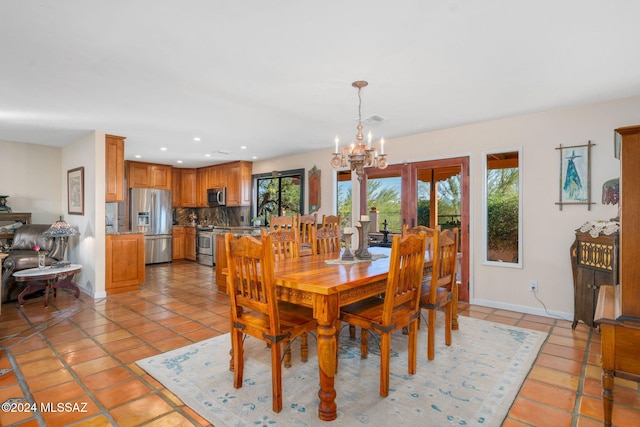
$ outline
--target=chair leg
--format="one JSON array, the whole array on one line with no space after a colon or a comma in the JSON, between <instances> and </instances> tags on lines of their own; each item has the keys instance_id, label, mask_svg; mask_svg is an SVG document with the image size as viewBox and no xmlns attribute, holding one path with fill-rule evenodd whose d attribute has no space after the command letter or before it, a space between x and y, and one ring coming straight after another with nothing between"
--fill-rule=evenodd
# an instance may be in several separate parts
<instances>
[{"instance_id":1,"label":"chair leg","mask_svg":"<svg viewBox=\"0 0 640 427\"><path fill-rule=\"evenodd\" d=\"M349 336L351 340L355 340L356 338L356 330L355 326L351 325L349 325Z\"/></svg>"},{"instance_id":2,"label":"chair leg","mask_svg":"<svg viewBox=\"0 0 640 427\"><path fill-rule=\"evenodd\" d=\"M368 357L368 330L364 328L361 328L361 345L360 343L361 351L361 359L367 359Z\"/></svg>"},{"instance_id":3,"label":"chair leg","mask_svg":"<svg viewBox=\"0 0 640 427\"><path fill-rule=\"evenodd\" d=\"M434 309L428 309L428 351L427 349L428 360L433 360L435 353L434 349L435 345L435 332L436 310Z\"/></svg>"},{"instance_id":4,"label":"chair leg","mask_svg":"<svg viewBox=\"0 0 640 427\"><path fill-rule=\"evenodd\" d=\"M459 283L457 280L453 286L452 295L452 330L459 330L458 317L458 298L460 281Z\"/></svg>"},{"instance_id":5,"label":"chair leg","mask_svg":"<svg viewBox=\"0 0 640 427\"><path fill-rule=\"evenodd\" d=\"M417 340L419 319L415 319L410 323L409 328L408 359L408 373L412 375L416 373L417 359Z\"/></svg>"},{"instance_id":6,"label":"chair leg","mask_svg":"<svg viewBox=\"0 0 640 427\"><path fill-rule=\"evenodd\" d=\"M276 344L272 344L271 347L272 369L272 395L273 403L272 408L274 412L279 413L282 409L282 377L281 354L281 343Z\"/></svg>"},{"instance_id":7,"label":"chair leg","mask_svg":"<svg viewBox=\"0 0 640 427\"><path fill-rule=\"evenodd\" d=\"M292 366L291 361L291 341L287 340L283 342L285 347L284 362L284 366L285 368L289 368ZM273 343L271 346L274 347Z\"/></svg>"},{"instance_id":8,"label":"chair leg","mask_svg":"<svg viewBox=\"0 0 640 427\"><path fill-rule=\"evenodd\" d=\"M308 335L306 332L301 335L301 361L305 364L308 360Z\"/></svg>"},{"instance_id":9,"label":"chair leg","mask_svg":"<svg viewBox=\"0 0 640 427\"><path fill-rule=\"evenodd\" d=\"M380 372L380 396L387 397L389 392L390 361L390 350L391 334L387 333L381 333L381 348L380 355L381 359Z\"/></svg>"},{"instance_id":10,"label":"chair leg","mask_svg":"<svg viewBox=\"0 0 640 427\"><path fill-rule=\"evenodd\" d=\"M232 341L233 362L234 368L234 388L241 388L243 380L243 352L243 333L237 329L233 329L231 333Z\"/></svg>"},{"instance_id":11,"label":"chair leg","mask_svg":"<svg viewBox=\"0 0 640 427\"><path fill-rule=\"evenodd\" d=\"M450 347L452 340L452 335L451 331L452 329L452 309L453 305L450 301L445 307L445 344Z\"/></svg>"}]
</instances>

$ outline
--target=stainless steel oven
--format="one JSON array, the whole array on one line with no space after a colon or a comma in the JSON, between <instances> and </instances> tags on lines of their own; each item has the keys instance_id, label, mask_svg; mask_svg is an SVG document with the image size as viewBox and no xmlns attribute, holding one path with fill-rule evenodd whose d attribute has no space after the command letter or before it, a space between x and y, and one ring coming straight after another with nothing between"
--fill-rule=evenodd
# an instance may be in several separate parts
<instances>
[{"instance_id":1,"label":"stainless steel oven","mask_svg":"<svg viewBox=\"0 0 640 427\"><path fill-rule=\"evenodd\" d=\"M198 230L196 233L196 262L200 264L206 265L213 266L215 262L215 235L213 231L209 230Z\"/></svg>"}]
</instances>

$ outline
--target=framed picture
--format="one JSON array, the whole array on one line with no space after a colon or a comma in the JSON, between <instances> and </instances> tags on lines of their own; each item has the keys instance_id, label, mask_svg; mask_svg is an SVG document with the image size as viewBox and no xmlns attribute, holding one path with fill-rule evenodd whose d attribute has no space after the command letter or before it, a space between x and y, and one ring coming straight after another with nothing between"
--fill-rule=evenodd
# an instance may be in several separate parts
<instances>
[{"instance_id":1,"label":"framed picture","mask_svg":"<svg viewBox=\"0 0 640 427\"><path fill-rule=\"evenodd\" d=\"M77 215L84 215L84 167L79 167L74 169L68 170L67 174L68 210L68 214Z\"/></svg>"},{"instance_id":2,"label":"framed picture","mask_svg":"<svg viewBox=\"0 0 640 427\"><path fill-rule=\"evenodd\" d=\"M560 153L560 169L559 202L557 203L562 211L563 205L587 205L589 211L592 203L591 199L590 182L591 178L590 173L590 153L591 147L595 145L590 142L586 145L570 146L564 147L561 145L557 148Z\"/></svg>"}]
</instances>

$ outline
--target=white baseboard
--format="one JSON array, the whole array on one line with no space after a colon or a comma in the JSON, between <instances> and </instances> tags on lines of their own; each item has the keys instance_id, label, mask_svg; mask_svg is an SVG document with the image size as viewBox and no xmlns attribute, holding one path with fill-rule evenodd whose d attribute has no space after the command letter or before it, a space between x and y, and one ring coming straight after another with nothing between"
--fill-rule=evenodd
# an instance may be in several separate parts
<instances>
[{"instance_id":1,"label":"white baseboard","mask_svg":"<svg viewBox=\"0 0 640 427\"><path fill-rule=\"evenodd\" d=\"M574 314L565 312L544 309L544 307L538 308L527 306L522 306L494 301L479 299L471 299L470 304L506 310L535 315L552 318L556 318L572 322Z\"/></svg>"}]
</instances>

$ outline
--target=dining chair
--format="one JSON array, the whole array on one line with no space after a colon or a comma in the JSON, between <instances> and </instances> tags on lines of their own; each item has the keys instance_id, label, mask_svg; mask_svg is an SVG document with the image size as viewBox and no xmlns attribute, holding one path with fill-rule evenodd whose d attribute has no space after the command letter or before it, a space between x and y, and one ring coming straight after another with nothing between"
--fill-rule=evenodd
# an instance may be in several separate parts
<instances>
[{"instance_id":1,"label":"dining chair","mask_svg":"<svg viewBox=\"0 0 640 427\"><path fill-rule=\"evenodd\" d=\"M431 280L423 282L420 300L420 308L428 309L428 345L427 352L428 360L433 360L435 355L435 335L436 313L437 309L444 309L445 315L445 344L450 347L452 334L453 294L457 286L456 272L457 266L458 234L458 228L444 230L439 233L434 233L433 243L434 247Z\"/></svg>"},{"instance_id":2,"label":"dining chair","mask_svg":"<svg viewBox=\"0 0 640 427\"><path fill-rule=\"evenodd\" d=\"M397 235L393 236L390 258L390 263L384 298L374 297L343 307L340 313L340 320L348 324L361 327L365 339L369 331L380 333L380 355L381 359L380 368L380 395L384 397L388 396L389 389L391 340L392 333L404 327L409 325L408 362L408 373L413 375L416 371L417 347L417 335L420 312L419 302L424 263L425 241L424 232L418 235L410 234L404 237ZM361 344L361 357L366 357L367 348Z\"/></svg>"},{"instance_id":3,"label":"dining chair","mask_svg":"<svg viewBox=\"0 0 640 427\"><path fill-rule=\"evenodd\" d=\"M295 258L298 258L299 254L299 232L297 228L288 229L284 228L279 228L268 233L271 237L271 240L274 251L274 259L279 260ZM266 230L262 228L262 234L267 234Z\"/></svg>"},{"instance_id":4,"label":"dining chair","mask_svg":"<svg viewBox=\"0 0 640 427\"><path fill-rule=\"evenodd\" d=\"M333 229L340 230L341 226L341 219L339 215L323 215L321 226L324 227L332 228Z\"/></svg>"},{"instance_id":5,"label":"dining chair","mask_svg":"<svg viewBox=\"0 0 640 427\"><path fill-rule=\"evenodd\" d=\"M248 335L270 344L272 372L272 410L279 413L282 409L282 343L288 346L291 341L305 333L314 330L317 326L310 308L295 305L277 300L274 278L274 256L270 234L261 234L260 239L250 236L235 237L230 233L226 233L225 239L228 267L227 282L231 301L231 335L233 359L234 387L241 388L243 384L244 354L244 336Z\"/></svg>"},{"instance_id":6,"label":"dining chair","mask_svg":"<svg viewBox=\"0 0 640 427\"><path fill-rule=\"evenodd\" d=\"M312 230L313 235L312 239L314 247L313 249L313 253L322 254L338 253L341 251L340 238L340 232L338 228L321 227L316 230Z\"/></svg>"},{"instance_id":7,"label":"dining chair","mask_svg":"<svg viewBox=\"0 0 640 427\"><path fill-rule=\"evenodd\" d=\"M299 235L297 227L289 230L284 228L280 228L269 233L274 251L274 260L279 260L299 258ZM306 332L300 336L301 344L301 362L307 362L308 358L308 337ZM291 367L291 349L288 345L285 350L284 359L284 366L287 368ZM266 230L262 228L261 235L267 234Z\"/></svg>"},{"instance_id":8,"label":"dining chair","mask_svg":"<svg viewBox=\"0 0 640 427\"><path fill-rule=\"evenodd\" d=\"M313 253L312 229L317 229L317 213L312 214L304 215L298 214L297 222L299 226L299 248L301 257L302 256L314 254Z\"/></svg>"},{"instance_id":9,"label":"dining chair","mask_svg":"<svg viewBox=\"0 0 640 427\"><path fill-rule=\"evenodd\" d=\"M271 232L280 229L284 229L289 230L293 229L296 225L296 216L289 216L283 215L281 216L274 216L270 217L269 222L269 231Z\"/></svg>"}]
</instances>

